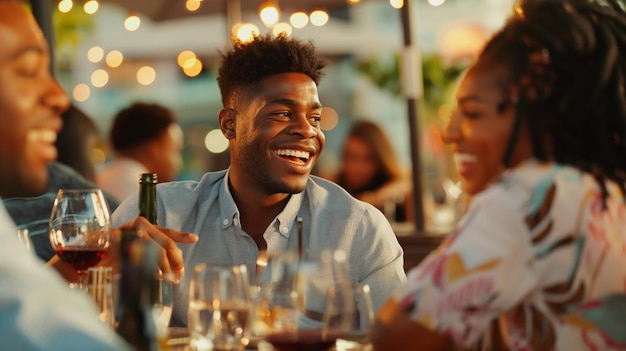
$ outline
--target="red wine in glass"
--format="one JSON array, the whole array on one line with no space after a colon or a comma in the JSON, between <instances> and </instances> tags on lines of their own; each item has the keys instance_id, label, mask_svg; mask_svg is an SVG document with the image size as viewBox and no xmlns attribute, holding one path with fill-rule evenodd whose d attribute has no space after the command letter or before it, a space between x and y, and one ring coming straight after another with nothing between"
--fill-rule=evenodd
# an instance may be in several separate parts
<instances>
[{"instance_id":1,"label":"red wine in glass","mask_svg":"<svg viewBox=\"0 0 626 351\"><path fill-rule=\"evenodd\" d=\"M51 246L60 259L75 269L79 278L78 287L84 288L86 275L88 268L93 267L102 260L109 246L110 234L110 215L107 203L100 189L59 189L51 213L49 224L49 235Z\"/></svg>"},{"instance_id":2,"label":"red wine in glass","mask_svg":"<svg viewBox=\"0 0 626 351\"><path fill-rule=\"evenodd\" d=\"M330 332L319 329L311 329L309 330L300 330L294 333L285 332L285 333L280 332L271 334L265 337L265 341L271 344L277 351L325 351L330 349L335 343L336 339L340 336L339 333Z\"/></svg>"},{"instance_id":3,"label":"red wine in glass","mask_svg":"<svg viewBox=\"0 0 626 351\"><path fill-rule=\"evenodd\" d=\"M94 266L102 260L106 254L107 248L78 248L66 247L55 250L56 253L62 261L72 266L78 273L80 276L80 272L86 272L89 268Z\"/></svg>"}]
</instances>

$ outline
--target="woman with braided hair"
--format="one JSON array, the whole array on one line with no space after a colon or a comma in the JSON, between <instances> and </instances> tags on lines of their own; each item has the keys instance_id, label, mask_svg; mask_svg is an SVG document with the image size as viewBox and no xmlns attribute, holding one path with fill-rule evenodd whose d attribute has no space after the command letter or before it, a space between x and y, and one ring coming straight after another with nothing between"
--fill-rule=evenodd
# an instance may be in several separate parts
<instances>
[{"instance_id":1,"label":"woman with braided hair","mask_svg":"<svg viewBox=\"0 0 626 351\"><path fill-rule=\"evenodd\" d=\"M516 5L514 14L502 29L492 37L463 79L457 93L457 107L444 132L444 141L451 146L464 189L472 198L467 213L447 240L408 275L408 280L379 311L373 333L373 343L377 350L431 350L446 349L452 346L496 350L626 350L626 15L623 4L615 0L525 0Z\"/></svg>"}]
</instances>

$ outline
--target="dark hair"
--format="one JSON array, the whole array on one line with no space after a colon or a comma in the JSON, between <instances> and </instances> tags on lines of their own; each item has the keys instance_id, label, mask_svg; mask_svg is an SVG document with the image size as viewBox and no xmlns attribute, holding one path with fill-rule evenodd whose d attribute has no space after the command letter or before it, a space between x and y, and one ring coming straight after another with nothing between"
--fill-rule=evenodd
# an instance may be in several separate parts
<instances>
[{"instance_id":1,"label":"dark hair","mask_svg":"<svg viewBox=\"0 0 626 351\"><path fill-rule=\"evenodd\" d=\"M346 138L355 137L369 145L374 154L378 168L374 178L371 181L364 189L350 189L345 182L343 171L342 169L338 176L337 183L352 192L362 192L375 190L387 183L391 181L400 179L404 176L402 168L391 143L384 131L375 123L361 119L353 124Z\"/></svg>"},{"instance_id":2,"label":"dark hair","mask_svg":"<svg viewBox=\"0 0 626 351\"><path fill-rule=\"evenodd\" d=\"M78 172L86 179L91 181L95 181L95 167L92 158L92 149L98 142L100 138L99 130L93 120L73 104L62 114L63 123L63 127L59 133L55 144L58 151L58 156L57 161L69 166Z\"/></svg>"},{"instance_id":3,"label":"dark hair","mask_svg":"<svg viewBox=\"0 0 626 351\"><path fill-rule=\"evenodd\" d=\"M118 112L114 119L110 134L110 138L112 146L115 151L125 150L129 150L146 143L159 137L168 129L171 124L175 123L175 118L172 112L167 108L157 104L142 103L138 102Z\"/></svg>"},{"instance_id":4,"label":"dark hair","mask_svg":"<svg viewBox=\"0 0 626 351\"><path fill-rule=\"evenodd\" d=\"M604 178L615 180L623 190L626 172L626 98L625 94L626 50L626 13L616 0L597 1L591 0L525 0L516 5L515 14L502 29L488 43L479 57L477 65L503 65L509 69L511 82L519 91L515 101L516 119L513 132L503 161L508 164L522 119L527 122L535 157L541 160L551 159L559 163L568 164L594 174L606 197ZM546 134L552 138L548 150L542 140Z\"/></svg>"},{"instance_id":5,"label":"dark hair","mask_svg":"<svg viewBox=\"0 0 626 351\"><path fill-rule=\"evenodd\" d=\"M221 55L222 59L217 78L221 94L223 106L227 107L234 102L233 99L238 99L244 96L248 88L252 87L268 76L284 73L294 72L306 74L318 85L322 75L322 71L326 64L325 60L318 56L312 42L304 43L295 39L289 39L283 34L276 37L268 34L264 36L256 36L251 42L242 42L236 41L231 49L226 53Z\"/></svg>"}]
</instances>

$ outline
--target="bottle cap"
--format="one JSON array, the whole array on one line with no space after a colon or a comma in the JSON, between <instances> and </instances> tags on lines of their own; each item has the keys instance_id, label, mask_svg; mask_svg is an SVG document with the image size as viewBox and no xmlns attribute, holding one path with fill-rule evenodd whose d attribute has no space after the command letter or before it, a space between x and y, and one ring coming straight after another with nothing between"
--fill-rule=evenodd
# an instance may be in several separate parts
<instances>
[{"instance_id":1,"label":"bottle cap","mask_svg":"<svg viewBox=\"0 0 626 351\"><path fill-rule=\"evenodd\" d=\"M139 182L142 183L152 183L157 184L158 180L157 173L141 173L139 177Z\"/></svg>"}]
</instances>

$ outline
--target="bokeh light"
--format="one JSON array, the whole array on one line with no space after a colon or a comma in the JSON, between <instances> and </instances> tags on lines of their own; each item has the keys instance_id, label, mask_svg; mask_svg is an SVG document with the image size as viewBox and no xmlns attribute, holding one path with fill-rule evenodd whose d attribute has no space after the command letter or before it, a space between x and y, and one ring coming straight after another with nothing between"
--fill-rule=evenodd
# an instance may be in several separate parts
<instances>
[{"instance_id":1,"label":"bokeh light","mask_svg":"<svg viewBox=\"0 0 626 351\"><path fill-rule=\"evenodd\" d=\"M213 153L222 153L227 149L229 145L229 141L224 136L220 129L213 129L206 134L204 141L205 146L207 150Z\"/></svg>"},{"instance_id":2,"label":"bokeh light","mask_svg":"<svg viewBox=\"0 0 626 351\"><path fill-rule=\"evenodd\" d=\"M293 31L293 29L290 24L283 22L276 24L272 29L272 30L274 36L278 36L279 34L283 33L287 36L291 35Z\"/></svg>"},{"instance_id":3,"label":"bokeh light","mask_svg":"<svg viewBox=\"0 0 626 351\"><path fill-rule=\"evenodd\" d=\"M314 10L310 15L310 22L315 26L321 26L325 25L328 21L329 20L329 16L327 12L323 10Z\"/></svg>"},{"instance_id":4,"label":"bokeh light","mask_svg":"<svg viewBox=\"0 0 626 351\"><path fill-rule=\"evenodd\" d=\"M94 0L90 0L86 2L85 3L83 6L85 13L89 14L93 14L97 12L99 8L99 4L98 1Z\"/></svg>"},{"instance_id":5,"label":"bokeh light","mask_svg":"<svg viewBox=\"0 0 626 351\"><path fill-rule=\"evenodd\" d=\"M142 66L137 72L136 77L139 84L146 86L151 84L155 81L156 77L156 71L150 66Z\"/></svg>"},{"instance_id":6,"label":"bokeh light","mask_svg":"<svg viewBox=\"0 0 626 351\"><path fill-rule=\"evenodd\" d=\"M71 0L63 0L58 3L58 10L62 13L67 13L72 10L73 5L73 1Z\"/></svg>"},{"instance_id":7,"label":"bokeh light","mask_svg":"<svg viewBox=\"0 0 626 351\"><path fill-rule=\"evenodd\" d=\"M83 83L81 83L76 85L73 89L72 94L73 98L78 102L83 102L89 99L90 95L90 89L88 85Z\"/></svg>"},{"instance_id":8,"label":"bokeh light","mask_svg":"<svg viewBox=\"0 0 626 351\"><path fill-rule=\"evenodd\" d=\"M446 1L444 0L428 0L428 3L433 6L436 7L441 5Z\"/></svg>"},{"instance_id":9,"label":"bokeh light","mask_svg":"<svg viewBox=\"0 0 626 351\"><path fill-rule=\"evenodd\" d=\"M251 41L254 37L259 35L260 31L256 25L249 23L245 23L247 24L243 24L238 28L236 36L239 41L243 42L247 42Z\"/></svg>"},{"instance_id":10,"label":"bokeh light","mask_svg":"<svg viewBox=\"0 0 626 351\"><path fill-rule=\"evenodd\" d=\"M401 9L404 5L404 0L389 0L390 5L394 8L399 9Z\"/></svg>"},{"instance_id":11,"label":"bokeh light","mask_svg":"<svg viewBox=\"0 0 626 351\"><path fill-rule=\"evenodd\" d=\"M201 0L187 0L185 6L188 11L193 12L197 11L199 9L201 4Z\"/></svg>"},{"instance_id":12,"label":"bokeh light","mask_svg":"<svg viewBox=\"0 0 626 351\"><path fill-rule=\"evenodd\" d=\"M280 12L278 6L273 3L269 2L261 5L260 11L259 12L259 16L264 24L269 27L273 25L278 22L280 16Z\"/></svg>"},{"instance_id":13,"label":"bokeh light","mask_svg":"<svg viewBox=\"0 0 626 351\"><path fill-rule=\"evenodd\" d=\"M118 67L122 64L123 60L123 55L120 51L116 50L112 50L107 54L105 59L106 63L108 66L113 68Z\"/></svg>"},{"instance_id":14,"label":"bokeh light","mask_svg":"<svg viewBox=\"0 0 626 351\"><path fill-rule=\"evenodd\" d=\"M95 46L90 48L87 52L87 57L90 62L96 63L101 61L104 55L104 51L101 47L97 46Z\"/></svg>"},{"instance_id":15,"label":"bokeh light","mask_svg":"<svg viewBox=\"0 0 626 351\"><path fill-rule=\"evenodd\" d=\"M202 70L203 66L201 61L199 59L195 58L194 59L190 59L186 61L183 65L183 70L184 74L190 77L194 77L200 74Z\"/></svg>"},{"instance_id":16,"label":"bokeh light","mask_svg":"<svg viewBox=\"0 0 626 351\"><path fill-rule=\"evenodd\" d=\"M193 64L193 62L196 58L196 57L195 53L190 50L185 50L181 52L180 52L177 57L177 62L178 64L181 68L188 67Z\"/></svg>"},{"instance_id":17,"label":"bokeh light","mask_svg":"<svg viewBox=\"0 0 626 351\"><path fill-rule=\"evenodd\" d=\"M91 78L91 82L93 86L99 88L103 87L108 83L109 77L108 72L103 69L97 69L92 73Z\"/></svg>"},{"instance_id":18,"label":"bokeh light","mask_svg":"<svg viewBox=\"0 0 626 351\"><path fill-rule=\"evenodd\" d=\"M130 31L134 31L138 29L140 26L141 22L140 18L136 15L129 15L124 22L124 26L126 30Z\"/></svg>"},{"instance_id":19,"label":"bokeh light","mask_svg":"<svg viewBox=\"0 0 626 351\"><path fill-rule=\"evenodd\" d=\"M307 14L303 12L299 11L298 12L294 12L290 17L290 22L293 27L299 29L304 28L308 23L309 19Z\"/></svg>"}]
</instances>

